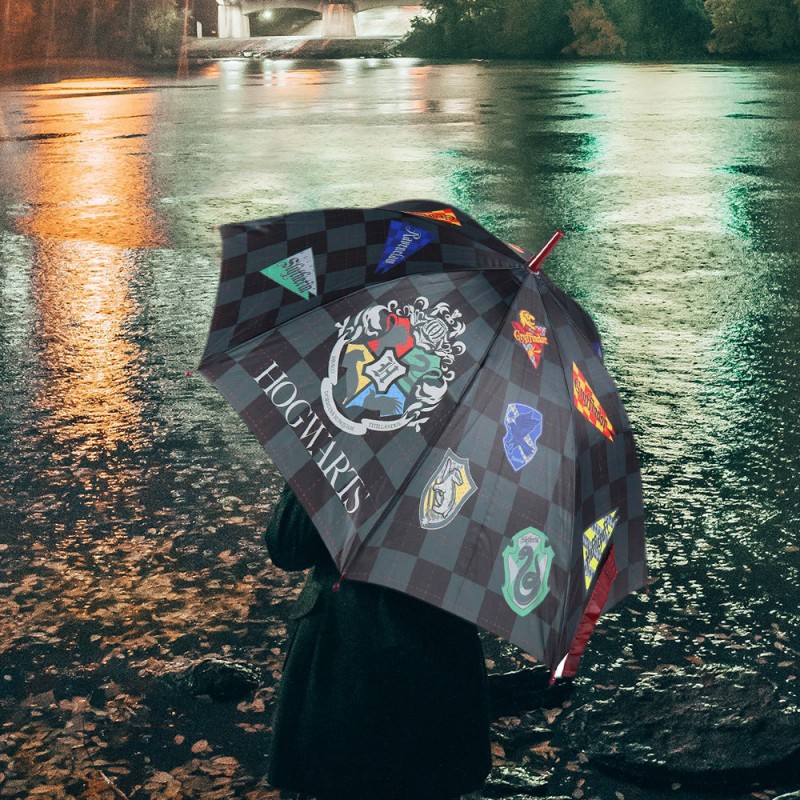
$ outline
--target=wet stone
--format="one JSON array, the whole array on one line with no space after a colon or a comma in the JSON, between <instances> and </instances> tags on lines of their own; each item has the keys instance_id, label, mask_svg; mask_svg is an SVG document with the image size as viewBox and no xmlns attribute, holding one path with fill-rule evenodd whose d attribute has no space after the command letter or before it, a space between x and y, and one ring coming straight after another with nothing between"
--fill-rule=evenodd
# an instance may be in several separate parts
<instances>
[{"instance_id":1,"label":"wet stone","mask_svg":"<svg viewBox=\"0 0 800 800\"><path fill-rule=\"evenodd\" d=\"M249 665L217 657L209 657L193 663L187 667L165 672L162 677L168 685L194 696L208 695L213 700L221 702L241 700L256 689L263 682L260 673Z\"/></svg>"},{"instance_id":2,"label":"wet stone","mask_svg":"<svg viewBox=\"0 0 800 800\"><path fill-rule=\"evenodd\" d=\"M610 698L587 703L572 714L569 723L582 747L596 764L608 770L624 774L644 784L680 782L685 785L706 787L745 786L766 777L774 778L797 769L797 757L800 753L800 713L781 699L774 684L755 672L737 668L706 667L676 668L655 674L644 674L635 686L616 690Z\"/></svg>"},{"instance_id":3,"label":"wet stone","mask_svg":"<svg viewBox=\"0 0 800 800\"><path fill-rule=\"evenodd\" d=\"M549 775L538 775L521 768L512 766L498 766L493 768L482 790L482 796L486 798L508 798L513 796L530 797L546 797Z\"/></svg>"},{"instance_id":4,"label":"wet stone","mask_svg":"<svg viewBox=\"0 0 800 800\"><path fill-rule=\"evenodd\" d=\"M517 794L503 795L503 800L528 800L532 795L516 793ZM573 800L573 797L567 796L533 795L540 799L538 800ZM467 795L462 798L462 800L488 800L489 796L481 794L476 794L474 795ZM780 800L780 798L775 798L775 800Z\"/></svg>"},{"instance_id":5,"label":"wet stone","mask_svg":"<svg viewBox=\"0 0 800 800\"><path fill-rule=\"evenodd\" d=\"M502 718L494 723L492 730L493 739L501 744L507 754L527 749L533 745L551 739L552 731L548 728L537 724L537 719L532 712L520 717L510 717Z\"/></svg>"}]
</instances>

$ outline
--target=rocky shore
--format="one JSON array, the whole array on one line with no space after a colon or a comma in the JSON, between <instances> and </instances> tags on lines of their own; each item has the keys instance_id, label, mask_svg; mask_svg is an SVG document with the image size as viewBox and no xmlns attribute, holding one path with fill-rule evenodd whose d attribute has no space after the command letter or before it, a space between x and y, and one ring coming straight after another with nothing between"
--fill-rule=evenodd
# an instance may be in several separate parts
<instances>
[{"instance_id":1,"label":"rocky shore","mask_svg":"<svg viewBox=\"0 0 800 800\"><path fill-rule=\"evenodd\" d=\"M634 686L596 691L582 704L574 702L572 680L549 684L549 670L540 666L528 666L512 672L490 674L489 681L493 727L494 767L482 791L469 796L468 800L489 800L496 798L546 797L555 800L552 788L562 788L554 778L559 751L567 752L564 742L570 741L576 760L573 772L585 764L615 781L614 797L651 797L660 790L682 798L697 792L719 796L745 796L774 799L781 788L800 787L800 711L782 699L775 685L755 671L733 668L692 666L642 674ZM217 702L236 701L259 690L253 667L220 659L206 659L164 676L175 689L196 696L207 695ZM800 799L800 793L780 794L782 800ZM580 788L569 796L579 798L584 795Z\"/></svg>"},{"instance_id":2,"label":"rocky shore","mask_svg":"<svg viewBox=\"0 0 800 800\"><path fill-rule=\"evenodd\" d=\"M515 671L490 674L494 767L483 789L462 800L521 800L533 797L551 800L746 800L800 800L800 710L788 705L771 682L754 671L723 667L687 667L642 674L633 686L624 687L579 685L561 681L550 687L548 669L529 665ZM220 655L147 665L139 672L139 696L122 692L115 680L93 688L75 685L27 697L18 713L28 719L18 728L44 745L50 728L64 730L38 768L37 794L69 777L71 782L52 798L124 798L134 787L118 761L119 749L127 750L126 766L131 766L131 752L145 758L136 771L145 778L137 787L153 800L187 797L275 800L284 796L267 785L263 777L263 753L279 672ZM5 776L0 772L0 797L19 798L35 784L13 773L30 753L31 744L16 751ZM64 740L71 746L71 759L81 756L83 773L95 774L94 780L82 779L65 763ZM161 747L174 752L176 764L166 753L157 753ZM128 724L120 741L122 720Z\"/></svg>"},{"instance_id":3,"label":"rocky shore","mask_svg":"<svg viewBox=\"0 0 800 800\"><path fill-rule=\"evenodd\" d=\"M209 526L201 513L191 536L171 511L161 537L154 528L114 540L113 558L126 566L115 583L71 580L87 555L72 548L52 551L34 542L28 562L14 557L11 545L0 545L0 561L8 566L12 597L0 651L0 800L43 798L55 800L190 800L277 800L281 794L265 782L265 755L285 644L285 622L302 578L272 570L252 532L267 509L226 495L221 502L228 519ZM520 800L531 797L597 800L800 800L800 712L793 692L797 661L784 649L780 669L704 663L677 650L644 667L633 659L603 668L603 682L590 680L588 668L575 682L549 686L549 671L488 634L483 637L491 688L493 771L482 791L464 800ZM604 635L599 629L592 652L602 649ZM196 540L208 528L201 554ZM63 572L65 584L53 582Z\"/></svg>"}]
</instances>

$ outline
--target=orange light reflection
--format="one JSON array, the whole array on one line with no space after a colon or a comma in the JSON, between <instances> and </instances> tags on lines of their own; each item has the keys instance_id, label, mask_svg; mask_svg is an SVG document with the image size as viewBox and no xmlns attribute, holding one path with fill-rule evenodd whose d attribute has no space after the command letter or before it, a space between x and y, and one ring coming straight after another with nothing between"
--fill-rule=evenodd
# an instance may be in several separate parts
<instances>
[{"instance_id":1,"label":"orange light reflection","mask_svg":"<svg viewBox=\"0 0 800 800\"><path fill-rule=\"evenodd\" d=\"M287 69L280 63L276 68L275 64L265 64L264 73L264 83L276 89L285 90L285 93L294 98L298 96L303 99L318 97L325 82L325 75L322 70L313 68L297 69Z\"/></svg>"},{"instance_id":2,"label":"orange light reflection","mask_svg":"<svg viewBox=\"0 0 800 800\"><path fill-rule=\"evenodd\" d=\"M136 91L141 85L135 78L58 83L39 91L26 110L37 132L64 135L35 146L31 153L27 203L31 210L22 221L23 229L33 238L36 250L33 284L46 380L35 398L40 410L46 412L44 425L56 439L79 456L114 450L120 442L134 448L141 435L141 410L138 396L140 349L130 337L129 326L138 309L130 287L136 271L135 254L128 248L157 247L164 238L152 207L145 139L150 130L153 95Z\"/></svg>"},{"instance_id":3,"label":"orange light reflection","mask_svg":"<svg viewBox=\"0 0 800 800\"><path fill-rule=\"evenodd\" d=\"M53 136L34 150L31 168L35 174L29 184L29 203L33 206L31 214L21 220L26 232L37 238L78 239L122 247L158 247L163 241L158 220L151 207L146 152L154 95L140 90L145 84L137 79L98 79L68 81L42 86L26 110L35 127L32 132Z\"/></svg>"}]
</instances>

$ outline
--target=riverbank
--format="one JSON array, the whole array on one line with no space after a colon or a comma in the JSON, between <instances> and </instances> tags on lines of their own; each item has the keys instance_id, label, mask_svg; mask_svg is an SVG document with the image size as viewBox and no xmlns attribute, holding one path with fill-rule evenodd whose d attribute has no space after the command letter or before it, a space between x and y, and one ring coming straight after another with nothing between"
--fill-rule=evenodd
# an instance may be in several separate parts
<instances>
[{"instance_id":1,"label":"riverbank","mask_svg":"<svg viewBox=\"0 0 800 800\"><path fill-rule=\"evenodd\" d=\"M565 232L547 275L584 304L602 329L609 368L623 389L642 464L652 585L602 616L585 653L572 695L557 707L505 706L492 727L496 767L525 770L526 793L590 800L772 800L800 783L771 773L733 788L717 757L709 791L702 760L673 764L668 776L652 759L723 754L739 763L765 747L792 744L782 727L766 737L757 719L740 712L766 707L768 680L783 706L800 707L800 572L796 376L800 370L800 311L800 117L798 68L739 65L428 63L399 59L276 62L206 61L180 80L170 73L46 86L33 82L0 91L0 550L0 800L278 800L263 778L275 691L286 646L286 623L301 580L270 565L260 536L283 481L229 404L193 370L204 347L219 277L219 225L302 209L371 206L406 197L431 197L463 207L504 238L530 247L560 228ZM212 655L241 663L261 674L256 690L227 702L189 693L166 678ZM487 637L486 657L493 676L530 664L524 657ZM685 722L694 709L708 732L688 739ZM715 680L735 669L758 678ZM742 749L713 744L729 734ZM524 795L505 780L506 799Z\"/></svg>"},{"instance_id":2,"label":"riverbank","mask_svg":"<svg viewBox=\"0 0 800 800\"><path fill-rule=\"evenodd\" d=\"M188 56L191 61L202 61L211 59L243 57L248 58L293 59L302 59L381 58L395 55L397 47L403 37L360 37L327 39L291 36L276 36L274 37L256 37L236 39L229 38L223 39L214 38L190 39L188 46Z\"/></svg>"}]
</instances>

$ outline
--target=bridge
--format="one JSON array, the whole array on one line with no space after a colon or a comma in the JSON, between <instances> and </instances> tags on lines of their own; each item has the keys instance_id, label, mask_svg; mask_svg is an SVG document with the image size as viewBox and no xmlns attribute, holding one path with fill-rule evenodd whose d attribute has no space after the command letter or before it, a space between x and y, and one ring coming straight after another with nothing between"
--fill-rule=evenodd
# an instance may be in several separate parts
<instances>
[{"instance_id":1,"label":"bridge","mask_svg":"<svg viewBox=\"0 0 800 800\"><path fill-rule=\"evenodd\" d=\"M322 17L320 38L357 37L355 16L361 12L379 8L413 7L416 11L421 11L418 0L346 0L342 2L333 2L329 0L216 0L218 13L217 36L221 38L250 38L250 15L276 9L292 8L315 12Z\"/></svg>"}]
</instances>

